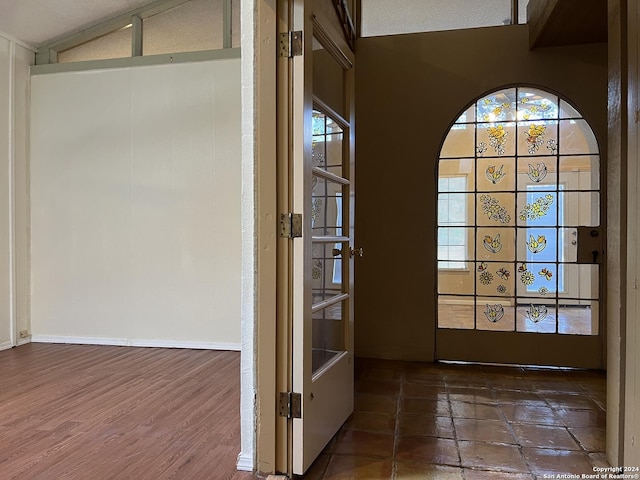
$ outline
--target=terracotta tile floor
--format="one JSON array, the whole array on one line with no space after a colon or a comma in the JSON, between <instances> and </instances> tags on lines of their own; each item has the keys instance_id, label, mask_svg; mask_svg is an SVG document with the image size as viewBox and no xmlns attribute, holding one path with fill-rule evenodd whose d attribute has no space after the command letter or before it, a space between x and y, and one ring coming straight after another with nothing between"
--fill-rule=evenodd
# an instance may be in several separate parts
<instances>
[{"instance_id":1,"label":"terracotta tile floor","mask_svg":"<svg viewBox=\"0 0 640 480\"><path fill-rule=\"evenodd\" d=\"M352 479L431 480L534 480L548 475L593 473L593 466L607 466L604 455L605 395L605 374L600 372L493 366L413 363L366 359L358 359L356 363L355 411L305 476L303 480L347 480Z\"/></svg>"}]
</instances>

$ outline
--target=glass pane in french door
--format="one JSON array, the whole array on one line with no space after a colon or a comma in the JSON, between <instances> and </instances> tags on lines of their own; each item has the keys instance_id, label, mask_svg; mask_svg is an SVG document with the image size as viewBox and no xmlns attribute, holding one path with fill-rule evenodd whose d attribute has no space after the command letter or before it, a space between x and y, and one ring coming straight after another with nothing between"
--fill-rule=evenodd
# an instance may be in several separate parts
<instances>
[{"instance_id":1,"label":"glass pane in french door","mask_svg":"<svg viewBox=\"0 0 640 480\"><path fill-rule=\"evenodd\" d=\"M348 292L345 271L349 263L342 260L349 258L349 239L344 234L346 204L342 201L349 183L343 176L343 130L335 120L321 111L315 109L312 114L313 124L312 157L313 161L311 211L312 243L312 369L314 373L333 358L345 350L345 314L347 306Z\"/></svg>"},{"instance_id":2,"label":"glass pane in french door","mask_svg":"<svg viewBox=\"0 0 640 480\"><path fill-rule=\"evenodd\" d=\"M586 121L571 107L555 95L538 89L514 87L494 92L480 99L460 116L443 143L438 172L437 264L438 268L438 328L574 335L597 335L599 331L599 269L597 264L578 264L578 229L585 226L596 227L600 226L599 158L595 136Z\"/></svg>"}]
</instances>

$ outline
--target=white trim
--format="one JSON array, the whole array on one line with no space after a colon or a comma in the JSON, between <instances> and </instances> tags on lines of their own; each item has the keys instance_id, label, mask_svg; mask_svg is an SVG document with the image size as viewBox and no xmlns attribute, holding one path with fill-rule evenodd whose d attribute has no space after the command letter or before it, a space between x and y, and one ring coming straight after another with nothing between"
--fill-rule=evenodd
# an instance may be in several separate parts
<instances>
[{"instance_id":1,"label":"white trim","mask_svg":"<svg viewBox=\"0 0 640 480\"><path fill-rule=\"evenodd\" d=\"M52 343L75 344L100 345L140 347L171 348L197 349L216 350L240 351L240 344L236 343L216 342L179 341L171 340L143 339L110 338L102 337L56 336L58 335L32 335L31 340L32 343Z\"/></svg>"},{"instance_id":2,"label":"white trim","mask_svg":"<svg viewBox=\"0 0 640 480\"><path fill-rule=\"evenodd\" d=\"M13 43L21 46L36 53L37 53L38 49L35 47L16 38L2 31L0 31L0 37L1 37Z\"/></svg>"},{"instance_id":3,"label":"white trim","mask_svg":"<svg viewBox=\"0 0 640 480\"><path fill-rule=\"evenodd\" d=\"M25 345L31 343L31 337L29 334L29 336L22 338L18 338L16 342L16 346L20 346Z\"/></svg>"},{"instance_id":4,"label":"white trim","mask_svg":"<svg viewBox=\"0 0 640 480\"><path fill-rule=\"evenodd\" d=\"M9 69L9 113L8 152L9 156L8 175L9 184L8 188L9 206L9 239L8 243L9 257L9 309L10 339L13 346L17 345L17 322L16 309L17 305L16 292L16 246L15 237L16 233L15 194L15 130L16 114L15 110L16 88L15 84L16 42L10 42Z\"/></svg>"},{"instance_id":5,"label":"white trim","mask_svg":"<svg viewBox=\"0 0 640 480\"><path fill-rule=\"evenodd\" d=\"M0 351L5 350L12 348L13 348L13 346L11 342L2 342L4 343L0 343Z\"/></svg>"},{"instance_id":6,"label":"white trim","mask_svg":"<svg viewBox=\"0 0 640 480\"><path fill-rule=\"evenodd\" d=\"M253 454L249 455L244 453L239 453L237 461L237 470L242 471L246 471L253 472L253 463L254 465Z\"/></svg>"},{"instance_id":7,"label":"white trim","mask_svg":"<svg viewBox=\"0 0 640 480\"><path fill-rule=\"evenodd\" d=\"M237 463L237 470L253 471L256 466L256 408L255 404L256 392L256 277L257 270L255 228L256 203L255 198L255 135L256 113L255 104L256 84L256 31L258 27L256 17L259 9L256 3L261 0L242 0L241 5L241 51L245 53L241 56L242 134L241 176L242 242L241 290L241 374L240 383L241 387L240 400L241 448Z\"/></svg>"}]
</instances>

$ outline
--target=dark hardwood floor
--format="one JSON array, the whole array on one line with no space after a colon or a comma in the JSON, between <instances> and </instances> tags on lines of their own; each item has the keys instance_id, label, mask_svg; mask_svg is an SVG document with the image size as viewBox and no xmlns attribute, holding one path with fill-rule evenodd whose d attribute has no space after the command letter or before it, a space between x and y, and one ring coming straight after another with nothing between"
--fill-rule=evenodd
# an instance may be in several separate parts
<instances>
[{"instance_id":1,"label":"dark hardwood floor","mask_svg":"<svg viewBox=\"0 0 640 480\"><path fill-rule=\"evenodd\" d=\"M73 345L29 344L0 352L0 479L49 480L181 479L196 480L237 480L254 479L253 475L236 471L236 459L240 449L239 395L240 356L239 352Z\"/></svg>"}]
</instances>

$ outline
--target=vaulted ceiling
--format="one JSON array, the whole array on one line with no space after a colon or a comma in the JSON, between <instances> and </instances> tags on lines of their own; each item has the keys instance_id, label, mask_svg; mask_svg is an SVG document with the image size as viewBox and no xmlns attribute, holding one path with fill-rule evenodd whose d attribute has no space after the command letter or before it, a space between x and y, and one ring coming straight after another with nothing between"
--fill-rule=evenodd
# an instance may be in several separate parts
<instances>
[{"instance_id":1,"label":"vaulted ceiling","mask_svg":"<svg viewBox=\"0 0 640 480\"><path fill-rule=\"evenodd\" d=\"M82 29L152 2L152 0L0 0L0 31L32 46L38 46L65 35Z\"/></svg>"},{"instance_id":2,"label":"vaulted ceiling","mask_svg":"<svg viewBox=\"0 0 640 480\"><path fill-rule=\"evenodd\" d=\"M81 30L123 13L154 2L150 0L0 0L0 31L30 45L37 47L64 36ZM607 0L529 0L529 21L532 47L564 45L568 44L606 42L607 22Z\"/></svg>"}]
</instances>

